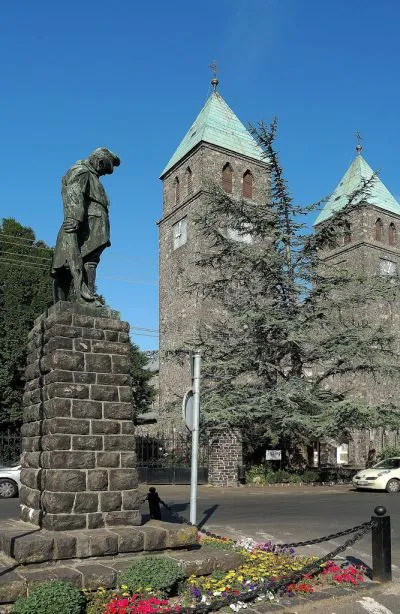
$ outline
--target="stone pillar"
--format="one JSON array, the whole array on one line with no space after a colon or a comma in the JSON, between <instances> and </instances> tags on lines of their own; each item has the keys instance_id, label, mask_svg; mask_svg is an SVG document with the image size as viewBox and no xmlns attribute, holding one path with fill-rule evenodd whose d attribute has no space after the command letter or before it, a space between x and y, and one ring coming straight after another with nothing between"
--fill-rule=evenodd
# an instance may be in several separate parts
<instances>
[{"instance_id":1,"label":"stone pillar","mask_svg":"<svg viewBox=\"0 0 400 614\"><path fill-rule=\"evenodd\" d=\"M29 338L29 351L24 400L24 423L22 427L21 519L53 531L134 525L140 525L137 473L136 468L132 395L129 371L129 324L121 321L117 313L109 309L64 302L59 302L37 319Z\"/></svg>"},{"instance_id":2,"label":"stone pillar","mask_svg":"<svg viewBox=\"0 0 400 614\"><path fill-rule=\"evenodd\" d=\"M220 486L238 486L238 469L242 464L243 460L242 449L242 437L239 430L219 429L214 429L210 434L209 471L208 480L211 485Z\"/></svg>"}]
</instances>

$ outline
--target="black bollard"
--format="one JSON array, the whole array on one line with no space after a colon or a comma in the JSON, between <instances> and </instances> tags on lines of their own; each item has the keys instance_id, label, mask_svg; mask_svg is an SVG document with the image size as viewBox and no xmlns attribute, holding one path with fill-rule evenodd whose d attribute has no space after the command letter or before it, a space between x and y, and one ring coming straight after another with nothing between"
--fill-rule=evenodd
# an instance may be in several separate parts
<instances>
[{"instance_id":1,"label":"black bollard","mask_svg":"<svg viewBox=\"0 0 400 614\"><path fill-rule=\"evenodd\" d=\"M390 582L392 579L391 554L391 537L390 516L386 515L386 507L379 506L374 509L376 516L372 516L371 519L375 524L372 530L372 567L373 569L372 580L382 582Z\"/></svg>"}]
</instances>

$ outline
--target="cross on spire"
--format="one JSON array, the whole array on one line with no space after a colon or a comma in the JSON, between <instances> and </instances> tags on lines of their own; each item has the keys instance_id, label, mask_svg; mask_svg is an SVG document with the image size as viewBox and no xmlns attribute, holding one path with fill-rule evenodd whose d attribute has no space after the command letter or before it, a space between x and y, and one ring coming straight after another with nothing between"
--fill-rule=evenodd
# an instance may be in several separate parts
<instances>
[{"instance_id":1,"label":"cross on spire","mask_svg":"<svg viewBox=\"0 0 400 614\"><path fill-rule=\"evenodd\" d=\"M213 85L214 93L217 89L217 87L219 83L219 81L217 77L217 65L215 60L214 59L213 63L208 66L209 68L213 70L213 78L211 81L212 87Z\"/></svg>"},{"instance_id":2,"label":"cross on spire","mask_svg":"<svg viewBox=\"0 0 400 614\"><path fill-rule=\"evenodd\" d=\"M355 134L357 141L356 152L357 150L358 155L360 155L363 148L361 142L362 141L362 137L359 131L358 130Z\"/></svg>"}]
</instances>

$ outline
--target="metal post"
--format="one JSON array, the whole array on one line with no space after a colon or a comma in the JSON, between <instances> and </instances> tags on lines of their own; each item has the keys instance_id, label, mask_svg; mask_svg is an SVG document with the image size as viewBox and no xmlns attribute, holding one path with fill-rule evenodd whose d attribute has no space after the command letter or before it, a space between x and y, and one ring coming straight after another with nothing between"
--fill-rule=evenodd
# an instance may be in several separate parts
<instances>
[{"instance_id":1,"label":"metal post","mask_svg":"<svg viewBox=\"0 0 400 614\"><path fill-rule=\"evenodd\" d=\"M197 516L197 492L198 470L198 455L199 433L200 396L200 364L201 360L199 351L193 355L193 419L192 442L191 469L191 481L190 504L190 522L194 525L196 524Z\"/></svg>"},{"instance_id":2,"label":"metal post","mask_svg":"<svg viewBox=\"0 0 400 614\"><path fill-rule=\"evenodd\" d=\"M372 531L372 565L373 569L372 580L382 582L390 582L392 579L391 554L391 537L390 516L386 515L386 507L379 506L374 509L376 516L372 516L371 519L375 523Z\"/></svg>"}]
</instances>

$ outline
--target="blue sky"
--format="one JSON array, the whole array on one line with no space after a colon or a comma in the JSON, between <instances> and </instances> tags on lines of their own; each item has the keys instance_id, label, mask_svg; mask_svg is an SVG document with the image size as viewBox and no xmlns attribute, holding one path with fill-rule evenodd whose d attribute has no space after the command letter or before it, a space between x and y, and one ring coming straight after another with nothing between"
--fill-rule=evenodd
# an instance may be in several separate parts
<instances>
[{"instance_id":1,"label":"blue sky","mask_svg":"<svg viewBox=\"0 0 400 614\"><path fill-rule=\"evenodd\" d=\"M104 254L99 271L99 290L132 326L158 329L158 234L156 222L161 217L161 184L159 174L210 94L210 63L215 59L219 65L220 93L244 123L278 117L280 126L279 149L294 198L303 205L330 194L354 156L356 130L362 132L365 158L374 169L381 169L381 178L397 199L400 195L399 108L400 91L398 37L400 17L400 3L396 0L336 0L332 2L309 0L203 0L199 2L154 0L150 3L122 0L115 2L86 0L64 2L23 0L2 4L0 30L1 80L0 123L1 145L0 217L12 216L35 230L37 237L53 245L62 217L60 178L72 163L103 144L120 154L122 163L113 176L103 180L111 199L112 247ZM157 348L157 336L140 336L135 328L133 339L144 349Z\"/></svg>"}]
</instances>

